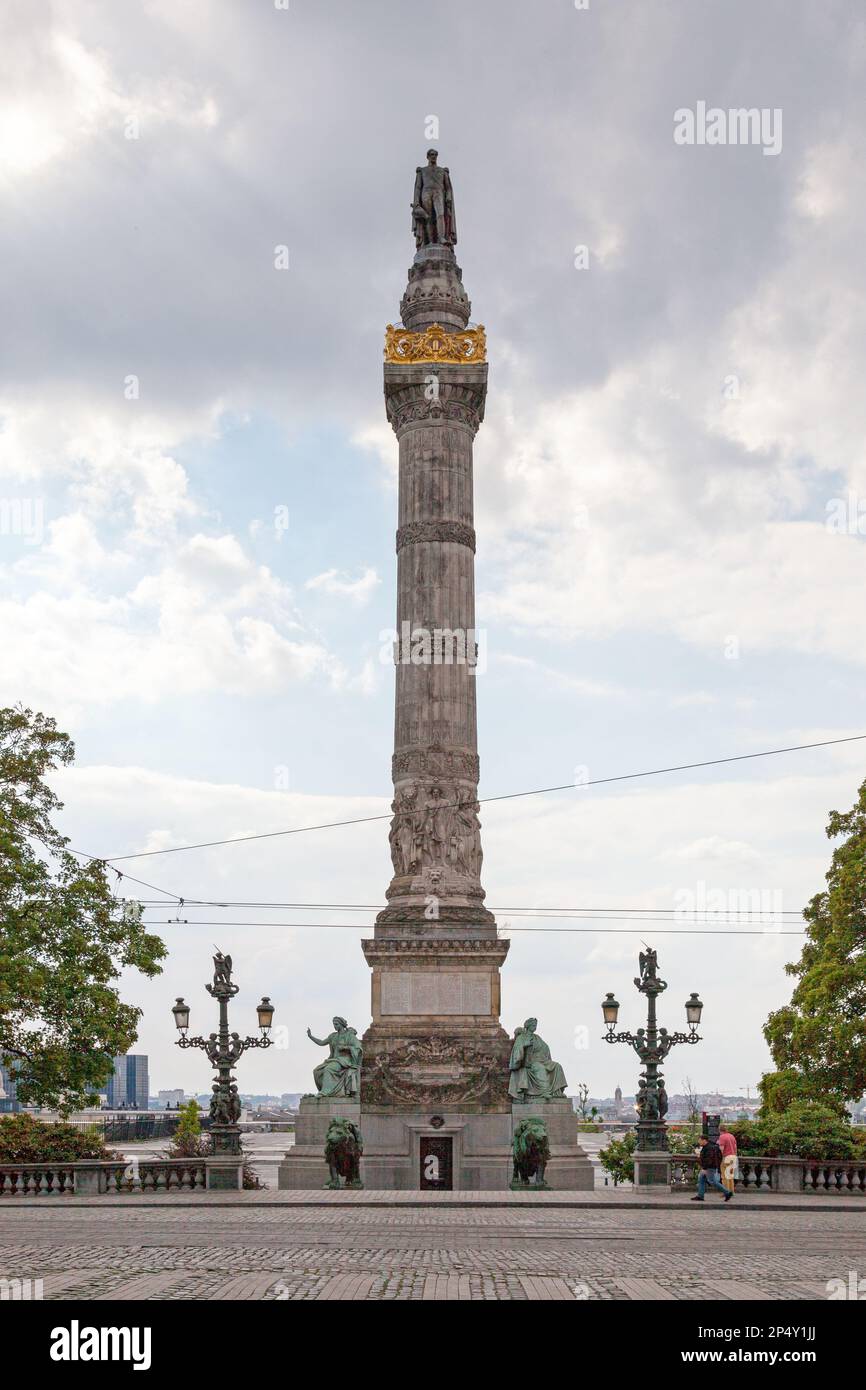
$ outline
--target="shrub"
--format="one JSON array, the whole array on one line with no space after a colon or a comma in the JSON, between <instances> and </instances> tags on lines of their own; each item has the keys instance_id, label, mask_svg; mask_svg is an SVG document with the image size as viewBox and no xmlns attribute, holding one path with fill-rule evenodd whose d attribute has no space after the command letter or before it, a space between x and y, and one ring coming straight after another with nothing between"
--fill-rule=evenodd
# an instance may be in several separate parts
<instances>
[{"instance_id":1,"label":"shrub","mask_svg":"<svg viewBox=\"0 0 866 1390\"><path fill-rule=\"evenodd\" d=\"M734 1136L737 1142L738 1154L745 1156L769 1156L769 1149L768 1122L761 1120L744 1120L728 1124L724 1127Z\"/></svg>"},{"instance_id":2,"label":"shrub","mask_svg":"<svg viewBox=\"0 0 866 1390\"><path fill-rule=\"evenodd\" d=\"M848 1159L855 1157L858 1145L849 1121L840 1118L833 1107L811 1101L800 1101L792 1103L784 1114L772 1117L766 1124L769 1156L791 1155L819 1160Z\"/></svg>"},{"instance_id":3,"label":"shrub","mask_svg":"<svg viewBox=\"0 0 866 1390\"><path fill-rule=\"evenodd\" d=\"M637 1141L637 1134L633 1129L621 1139L611 1139L608 1145L599 1151L599 1158L602 1166L613 1178L614 1186L627 1182L634 1182L634 1164L633 1155Z\"/></svg>"},{"instance_id":4,"label":"shrub","mask_svg":"<svg viewBox=\"0 0 866 1390\"><path fill-rule=\"evenodd\" d=\"M70 1124L47 1124L27 1114L19 1113L0 1118L0 1163L35 1163L68 1162L91 1159L114 1159L118 1156L107 1148L97 1135L87 1133Z\"/></svg>"},{"instance_id":5,"label":"shrub","mask_svg":"<svg viewBox=\"0 0 866 1390\"><path fill-rule=\"evenodd\" d=\"M168 1146L168 1157L172 1159L187 1158L199 1158L209 1156L212 1152L212 1143L209 1137L202 1135L199 1117L199 1104L193 1099L180 1108L180 1122Z\"/></svg>"},{"instance_id":6,"label":"shrub","mask_svg":"<svg viewBox=\"0 0 866 1390\"><path fill-rule=\"evenodd\" d=\"M701 1127L697 1122L682 1126L669 1126L667 1133L669 1149L674 1155L693 1154L698 1147L701 1134Z\"/></svg>"},{"instance_id":7,"label":"shrub","mask_svg":"<svg viewBox=\"0 0 866 1390\"><path fill-rule=\"evenodd\" d=\"M242 1177L242 1185L244 1190L266 1190L267 1184L262 1182L257 1171L252 1164L251 1159L244 1153L244 1159Z\"/></svg>"}]
</instances>

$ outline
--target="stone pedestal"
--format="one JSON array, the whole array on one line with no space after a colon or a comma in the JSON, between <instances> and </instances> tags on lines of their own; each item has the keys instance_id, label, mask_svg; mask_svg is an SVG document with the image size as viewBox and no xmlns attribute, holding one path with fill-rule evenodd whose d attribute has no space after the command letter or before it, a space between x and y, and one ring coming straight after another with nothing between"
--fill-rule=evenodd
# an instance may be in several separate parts
<instances>
[{"instance_id":1,"label":"stone pedestal","mask_svg":"<svg viewBox=\"0 0 866 1390\"><path fill-rule=\"evenodd\" d=\"M364 1145L362 1175L366 1189L486 1191L501 1191L507 1187L511 1171L511 1119L509 1111L468 1113L457 1111L400 1112L391 1107L362 1108L361 1123ZM438 1177L430 1182L424 1174L431 1151L438 1160L435 1167Z\"/></svg>"},{"instance_id":2,"label":"stone pedestal","mask_svg":"<svg viewBox=\"0 0 866 1390\"><path fill-rule=\"evenodd\" d=\"M569 1100L546 1102L508 1106L496 1111L480 1108L474 1111L458 1110L399 1111L389 1106L361 1108L361 1127L365 1145L361 1171L366 1189L437 1190L437 1186L424 1180L424 1153L445 1143L450 1160L441 1190L470 1191L503 1191L509 1188L513 1173L512 1140L521 1119L539 1117L546 1125L552 1155L545 1176L548 1188L555 1191L588 1191L594 1188L594 1168L578 1142L577 1118Z\"/></svg>"},{"instance_id":3,"label":"stone pedestal","mask_svg":"<svg viewBox=\"0 0 866 1390\"><path fill-rule=\"evenodd\" d=\"M207 1190L241 1190L243 1186L243 1156L221 1154L205 1157L206 1181Z\"/></svg>"},{"instance_id":4,"label":"stone pedestal","mask_svg":"<svg viewBox=\"0 0 866 1390\"><path fill-rule=\"evenodd\" d=\"M548 1134L551 1157L544 1175L549 1189L557 1191L592 1191L594 1187L594 1167L578 1141L578 1118L570 1100L563 1098L550 1101L515 1103L512 1108L512 1134L522 1119L538 1118L544 1122Z\"/></svg>"},{"instance_id":5,"label":"stone pedestal","mask_svg":"<svg viewBox=\"0 0 866 1390\"><path fill-rule=\"evenodd\" d=\"M668 1151L642 1152L636 1150L634 1154L634 1188L656 1188L669 1191L671 1182L671 1155Z\"/></svg>"},{"instance_id":6,"label":"stone pedestal","mask_svg":"<svg viewBox=\"0 0 866 1390\"><path fill-rule=\"evenodd\" d=\"M76 1196L100 1194L107 1191L108 1183L103 1160L89 1162L77 1162L74 1166L74 1191Z\"/></svg>"},{"instance_id":7,"label":"stone pedestal","mask_svg":"<svg viewBox=\"0 0 866 1390\"><path fill-rule=\"evenodd\" d=\"M295 1145L287 1151L278 1171L278 1188L312 1190L326 1187L330 1177L324 1154L327 1131L332 1119L345 1119L359 1126L366 1145L366 1138L360 1118L360 1106L357 1099L336 1099L307 1096L301 1099L295 1129ZM362 1160L362 1179L364 1172Z\"/></svg>"},{"instance_id":8,"label":"stone pedestal","mask_svg":"<svg viewBox=\"0 0 866 1390\"><path fill-rule=\"evenodd\" d=\"M803 1160L791 1155L782 1157L771 1166L771 1191L790 1194L794 1193L798 1194L804 1191L804 1165Z\"/></svg>"}]
</instances>

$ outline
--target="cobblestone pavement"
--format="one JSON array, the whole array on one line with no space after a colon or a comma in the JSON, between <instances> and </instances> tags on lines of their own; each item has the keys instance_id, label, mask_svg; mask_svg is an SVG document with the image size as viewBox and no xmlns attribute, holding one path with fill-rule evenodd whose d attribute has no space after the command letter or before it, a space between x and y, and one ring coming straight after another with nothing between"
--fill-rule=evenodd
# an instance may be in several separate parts
<instances>
[{"instance_id":1,"label":"cobblestone pavement","mask_svg":"<svg viewBox=\"0 0 866 1390\"><path fill-rule=\"evenodd\" d=\"M135 1207L134 1198L122 1203L54 1208L27 1201L0 1209L0 1277L43 1278L45 1299L265 1299L677 1299L824 1299L828 1280L866 1274L866 1215L846 1211L739 1211L730 1206L649 1210L493 1207L439 1204L428 1209L391 1204L378 1206L228 1205L215 1209L167 1204Z\"/></svg>"}]
</instances>

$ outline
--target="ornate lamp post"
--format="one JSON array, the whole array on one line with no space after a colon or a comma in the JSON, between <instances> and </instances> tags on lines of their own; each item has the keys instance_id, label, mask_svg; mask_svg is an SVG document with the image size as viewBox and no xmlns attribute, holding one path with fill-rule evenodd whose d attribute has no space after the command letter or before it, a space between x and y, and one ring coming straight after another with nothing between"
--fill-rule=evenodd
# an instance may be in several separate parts
<instances>
[{"instance_id":1,"label":"ornate lamp post","mask_svg":"<svg viewBox=\"0 0 866 1390\"><path fill-rule=\"evenodd\" d=\"M210 1105L211 1127L214 1154L240 1157L242 1153L238 1123L242 1108L232 1070L248 1048L267 1048L275 1042L269 1035L275 1009L266 995L257 1007L258 1022L263 1036L241 1039L236 1032L230 1034L228 1026L228 1002L239 990L238 985L232 982L232 959L218 951L214 957L214 979L204 987L219 1003L219 1031L207 1037L188 1037L190 1010L182 998L178 998L172 1010L180 1036L176 1041L181 1048L201 1047L217 1073Z\"/></svg>"},{"instance_id":2,"label":"ornate lamp post","mask_svg":"<svg viewBox=\"0 0 866 1390\"><path fill-rule=\"evenodd\" d=\"M657 951L649 948L639 954L640 976L634 979L635 987L647 997L647 1027L638 1029L636 1034L615 1031L620 1005L611 992L602 1003L603 1016L607 1029L604 1040L610 1043L627 1043L634 1049L643 1067L636 1100L638 1114L635 1162L635 1184L644 1185L669 1181L669 1167L666 1116L668 1105L664 1079L659 1067L674 1045L698 1043L701 1039L696 1030L700 1022L703 1005L696 993L692 993L685 1006L689 1033L671 1033L664 1028L657 1028L656 999L667 987L667 982L657 976Z\"/></svg>"}]
</instances>

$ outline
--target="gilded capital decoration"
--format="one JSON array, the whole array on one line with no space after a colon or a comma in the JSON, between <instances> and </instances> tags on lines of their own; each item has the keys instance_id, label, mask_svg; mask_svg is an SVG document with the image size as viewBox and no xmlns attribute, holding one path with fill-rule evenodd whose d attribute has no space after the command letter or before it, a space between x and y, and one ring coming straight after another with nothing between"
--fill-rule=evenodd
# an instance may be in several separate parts
<instances>
[{"instance_id":1,"label":"gilded capital decoration","mask_svg":"<svg viewBox=\"0 0 866 1390\"><path fill-rule=\"evenodd\" d=\"M452 364L481 363L486 362L486 334L483 325L451 333L435 323L422 331L414 332L388 324L386 328L384 356L386 362L407 364L412 363L437 362Z\"/></svg>"}]
</instances>

